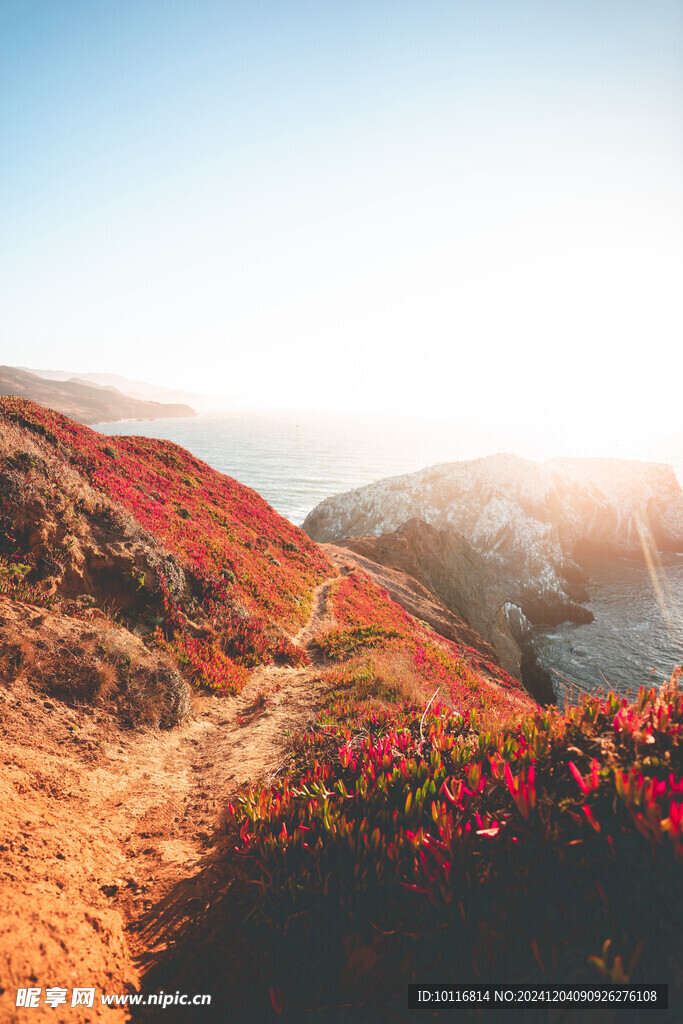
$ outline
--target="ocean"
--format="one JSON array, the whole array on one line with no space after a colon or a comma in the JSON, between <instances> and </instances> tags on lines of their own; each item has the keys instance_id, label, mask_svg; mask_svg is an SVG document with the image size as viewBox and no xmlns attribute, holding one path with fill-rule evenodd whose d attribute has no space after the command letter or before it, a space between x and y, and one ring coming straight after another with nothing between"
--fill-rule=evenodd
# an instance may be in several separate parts
<instances>
[{"instance_id":1,"label":"ocean","mask_svg":"<svg viewBox=\"0 0 683 1024\"><path fill-rule=\"evenodd\" d=\"M501 450L496 438L448 426L406 419L383 419L330 413L240 410L226 416L98 424L96 430L111 434L135 434L172 440L216 468L258 491L281 514L297 525L324 498L390 475L412 472L439 462L474 458ZM564 686L591 691L608 686L624 693L644 683L667 679L675 665L683 663L683 555L664 555L653 582L645 564L625 559L615 563L597 562L590 566L589 606L596 620L588 626L567 625L534 631L540 662L553 673L558 693ZM683 463L675 464L679 481L683 481ZM533 453L518 450L518 454L539 457Z\"/></svg>"},{"instance_id":2,"label":"ocean","mask_svg":"<svg viewBox=\"0 0 683 1024\"><path fill-rule=\"evenodd\" d=\"M586 606L595 616L594 622L587 625L564 624L547 629L535 628L535 645L540 661L553 675L556 693L571 685L592 693L601 687L623 693L635 692L641 684L653 685L668 679L674 666L683 663L683 554L663 553L652 577L644 562L622 559L615 562L596 561L587 566L591 578L587 587L591 600Z\"/></svg>"},{"instance_id":3,"label":"ocean","mask_svg":"<svg viewBox=\"0 0 683 1024\"><path fill-rule=\"evenodd\" d=\"M427 424L417 429L413 420L381 420L377 418L328 413L280 411L258 412L248 410L227 416L149 421L130 421L96 425L96 430L111 434L139 434L173 440L222 472L257 490L278 512L297 525L301 525L307 514L324 498L371 482L385 476L415 471L437 462L479 457L497 451L494 441L466 436L452 428Z\"/></svg>"}]
</instances>

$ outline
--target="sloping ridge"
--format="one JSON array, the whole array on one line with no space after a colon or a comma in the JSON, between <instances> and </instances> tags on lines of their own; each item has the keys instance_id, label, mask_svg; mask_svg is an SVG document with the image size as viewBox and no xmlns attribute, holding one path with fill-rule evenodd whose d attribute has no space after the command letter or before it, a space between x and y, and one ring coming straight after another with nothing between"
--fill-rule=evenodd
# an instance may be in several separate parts
<instances>
[{"instance_id":1,"label":"sloping ridge","mask_svg":"<svg viewBox=\"0 0 683 1024\"><path fill-rule=\"evenodd\" d=\"M551 676L539 663L523 613L507 601L498 578L481 554L463 537L452 530L439 530L418 519L411 519L394 533L346 539L322 546L338 566L351 562L368 572L406 611L429 624L437 633L456 643L474 646L524 684L527 691L544 704L553 703L555 698Z\"/></svg>"},{"instance_id":2,"label":"sloping ridge","mask_svg":"<svg viewBox=\"0 0 683 1024\"><path fill-rule=\"evenodd\" d=\"M113 387L103 387L75 378L64 381L48 380L21 369L0 365L0 395L13 395L34 401L64 414L82 423L91 424L131 419L187 418L197 416L196 412L188 405L177 403L164 403L142 400L128 396Z\"/></svg>"}]
</instances>

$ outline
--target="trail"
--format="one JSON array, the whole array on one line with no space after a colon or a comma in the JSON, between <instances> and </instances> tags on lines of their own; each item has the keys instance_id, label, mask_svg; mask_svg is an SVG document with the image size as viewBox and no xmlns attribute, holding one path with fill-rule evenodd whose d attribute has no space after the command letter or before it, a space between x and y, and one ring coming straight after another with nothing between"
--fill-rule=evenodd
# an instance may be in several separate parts
<instances>
[{"instance_id":1,"label":"trail","mask_svg":"<svg viewBox=\"0 0 683 1024\"><path fill-rule=\"evenodd\" d=\"M127 987L146 991L145 971L164 948L184 933L191 934L198 908L220 891L227 839L220 823L228 802L243 786L271 778L284 767L289 735L302 729L314 717L322 696L312 639L326 623L329 579L315 589L308 623L290 639L313 655L311 667L297 668L268 665L257 668L238 697L194 694L192 716L183 726L167 731L124 728L100 706L72 706L42 693L29 672L0 688L0 965L0 1019L16 1024L43 1019L60 1024L106 1020L116 1024L129 1018L123 1009L23 1009L14 1006L15 990L22 985L91 985L105 993L123 993Z\"/></svg>"},{"instance_id":2,"label":"trail","mask_svg":"<svg viewBox=\"0 0 683 1024\"><path fill-rule=\"evenodd\" d=\"M299 668L269 665L256 668L238 697L198 694L194 699L194 715L187 724L169 733L154 733L134 738L117 754L121 766L120 785L113 790L110 785L97 810L100 822L120 836L122 856L119 877L111 883L111 902L124 917L129 945L134 958L145 960L151 955L144 932L144 919L174 886L183 880L190 884L193 876L211 858L221 856L220 818L229 799L242 787L273 776L284 763L289 735L302 729L314 717L322 687L315 684L316 651L312 650L312 639L325 622L329 578L315 589L309 621L291 640L312 655L313 667Z\"/></svg>"},{"instance_id":3,"label":"trail","mask_svg":"<svg viewBox=\"0 0 683 1024\"><path fill-rule=\"evenodd\" d=\"M301 647L305 648L313 664L317 665L320 655L316 649L312 649L312 639L322 630L324 626L332 621L328 606L328 599L330 587L337 577L330 577L316 588L313 595L311 613L305 626L292 638L294 643Z\"/></svg>"}]
</instances>

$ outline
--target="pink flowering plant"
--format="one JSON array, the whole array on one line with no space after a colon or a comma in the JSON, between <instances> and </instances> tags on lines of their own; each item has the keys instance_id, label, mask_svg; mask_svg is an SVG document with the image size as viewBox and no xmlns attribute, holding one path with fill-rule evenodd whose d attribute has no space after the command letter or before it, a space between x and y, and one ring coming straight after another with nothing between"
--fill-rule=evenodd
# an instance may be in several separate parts
<instances>
[{"instance_id":1,"label":"pink flowering plant","mask_svg":"<svg viewBox=\"0 0 683 1024\"><path fill-rule=\"evenodd\" d=\"M277 658L296 664L305 663L306 655L287 639L287 633L303 625L309 616L313 589L336 572L319 548L302 531L278 515L255 491L220 473L171 442L146 438L106 436L24 399L0 398L0 417L38 438L87 481L90 487L109 499L100 510L85 502L75 513L116 517L117 506L129 514L180 562L191 584L193 608L171 591L163 574L157 573L156 591L163 621L156 634L157 642L172 654L199 685L230 692L239 690L255 665ZM0 576L0 589L38 599L6 556ZM186 620L198 615L206 628L191 633ZM9 554L21 564L17 551Z\"/></svg>"},{"instance_id":2,"label":"pink flowering plant","mask_svg":"<svg viewBox=\"0 0 683 1024\"><path fill-rule=\"evenodd\" d=\"M524 709L531 710L535 704L517 680L472 648L454 643L432 632L406 612L362 570L355 569L332 584L330 602L337 628L320 633L316 640L319 649L333 662L343 662L352 657L378 649L403 656L416 676L421 680L426 694L440 690L440 696L461 711L484 710L491 707L499 708L502 712Z\"/></svg>"},{"instance_id":3,"label":"pink flowering plant","mask_svg":"<svg viewBox=\"0 0 683 1024\"><path fill-rule=\"evenodd\" d=\"M564 711L538 709L492 731L481 728L475 714L457 714L441 702L425 707L357 699L366 668L335 669L335 688L313 725L293 741L293 770L272 785L248 788L231 804L229 826L252 920L252 941L260 943L274 991L283 1007L293 1014L306 1005L348 997L351 966L366 959L373 969L353 982L356 997L390 1000L407 977L433 976L465 981L615 981L681 977L676 955L682 907L683 827L683 699L679 670L661 691L642 687L633 703L614 694L586 698Z\"/></svg>"}]
</instances>

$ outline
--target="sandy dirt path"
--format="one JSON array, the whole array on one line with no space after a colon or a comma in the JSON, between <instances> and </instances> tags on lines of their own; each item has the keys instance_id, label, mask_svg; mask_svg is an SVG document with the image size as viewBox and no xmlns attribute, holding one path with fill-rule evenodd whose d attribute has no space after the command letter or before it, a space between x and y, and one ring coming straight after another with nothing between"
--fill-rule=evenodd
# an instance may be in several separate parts
<instances>
[{"instance_id":1,"label":"sandy dirt path","mask_svg":"<svg viewBox=\"0 0 683 1024\"><path fill-rule=\"evenodd\" d=\"M135 902L148 905L160 890L192 871L192 866L204 858L208 845L214 842L216 828L229 799L242 787L273 775L281 767L290 734L303 728L316 712L315 668L265 665L254 670L246 686L237 697L200 693L193 697L193 716L188 723L168 733L152 732L138 737L122 751L114 754L122 768L119 786L114 791L108 786L97 809L98 819L123 837L123 847L129 877L154 877L154 886L126 901L126 912L135 916ZM314 590L310 620L291 640L316 659L310 645L325 620L329 579Z\"/></svg>"},{"instance_id":2,"label":"sandy dirt path","mask_svg":"<svg viewBox=\"0 0 683 1024\"><path fill-rule=\"evenodd\" d=\"M0 693L6 712L0 733L0 765L5 767L0 815L0 882L7 882L7 903L0 902L0 967L4 972L5 991L0 977L0 1019L19 1022L44 1019L63 1024L104 1019L114 1022L128 1018L120 1011L61 1008L15 1009L16 986L29 983L43 986L93 984L106 993L145 988L144 971L168 942L158 925L164 914L171 932L182 926L182 920L168 920L168 905L173 893L183 892L183 916L189 921L193 880L215 875L218 883L225 843L220 825L229 800L245 785L274 776L284 765L290 733L300 730L314 717L323 688L316 681L315 650L312 667L302 668L270 665L257 668L238 697L195 694L191 719L176 730L125 731L106 725L91 708L78 712L56 700L44 700L27 681L18 681L12 689ZM325 621L329 579L314 591L310 619L292 640L306 650Z\"/></svg>"},{"instance_id":3,"label":"sandy dirt path","mask_svg":"<svg viewBox=\"0 0 683 1024\"><path fill-rule=\"evenodd\" d=\"M132 956L142 969L164 946L165 939L152 938L154 909L176 887L191 888L193 876L206 871L208 862L219 861L223 853L221 824L228 802L245 786L274 777L285 763L289 737L313 720L324 687L316 682L317 653L312 647L313 638L327 620L328 593L333 580L329 578L315 589L309 621L291 640L306 651L314 664L305 668L270 665L257 667L237 698L199 694L194 699L192 720L182 727L166 734L152 733L142 738L122 755L121 785L113 793L109 787L96 811L101 822L122 837L121 876L112 882L111 903L122 915Z\"/></svg>"}]
</instances>

